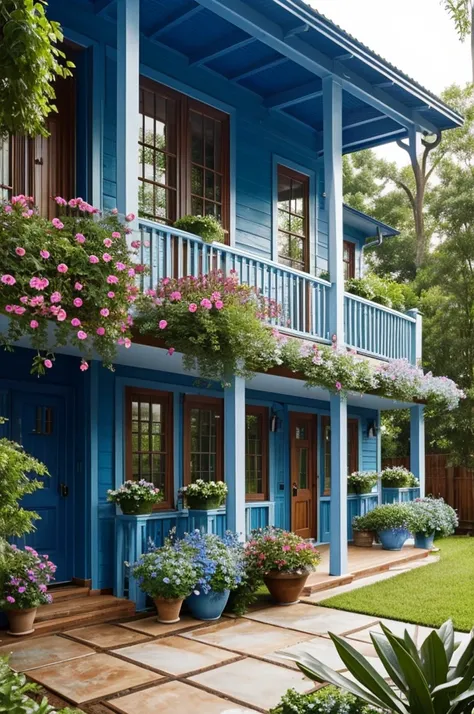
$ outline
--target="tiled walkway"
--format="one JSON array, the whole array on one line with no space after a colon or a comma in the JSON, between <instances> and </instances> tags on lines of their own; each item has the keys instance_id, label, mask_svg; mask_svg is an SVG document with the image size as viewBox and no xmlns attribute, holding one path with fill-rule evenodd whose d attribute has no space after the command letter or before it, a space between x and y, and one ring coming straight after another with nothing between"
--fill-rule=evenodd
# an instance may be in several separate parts
<instances>
[{"instance_id":1,"label":"tiled walkway","mask_svg":"<svg viewBox=\"0 0 474 714\"><path fill-rule=\"evenodd\" d=\"M371 643L369 631L380 631L380 621L373 617L321 607L315 603L324 595L318 592L312 600L287 607L271 607L255 610L242 618L225 617L213 624L199 622L185 615L176 625L161 625L153 615L126 622L96 625L71 630L59 635L47 635L18 642L11 638L0 643L0 654L11 653L10 665L16 670L25 672L28 677L44 686L55 705L70 703L91 714L191 714L198 710L208 714L249 714L267 711L276 705L288 687L303 692L311 691L315 684L304 677L293 662L282 658L281 654L308 651L331 667L343 671L344 667L328 635L328 630L343 636L361 653L367 657L383 676L387 676ZM428 635L430 629L393 621L383 620L398 635L406 628L419 643ZM469 635L461 634L455 638L460 641ZM325 597L332 595L335 591L325 592Z\"/></svg>"}]
</instances>

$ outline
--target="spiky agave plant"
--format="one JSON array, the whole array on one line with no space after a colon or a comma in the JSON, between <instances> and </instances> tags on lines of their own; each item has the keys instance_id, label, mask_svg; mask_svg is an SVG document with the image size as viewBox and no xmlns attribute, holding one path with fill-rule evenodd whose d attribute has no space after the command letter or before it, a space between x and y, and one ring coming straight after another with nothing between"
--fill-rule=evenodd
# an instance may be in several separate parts
<instances>
[{"instance_id":1,"label":"spiky agave plant","mask_svg":"<svg viewBox=\"0 0 474 714\"><path fill-rule=\"evenodd\" d=\"M335 671L309 654L289 656L307 677L320 683L327 682L354 695L385 712L395 712L399 714L471 714L474 710L474 628L468 641L457 649L452 620L447 620L438 631L433 631L418 649L406 630L403 637L398 637L382 624L383 634L372 632L371 637L374 647L394 686L390 685L358 651L342 638L329 633L340 657L356 682Z\"/></svg>"}]
</instances>

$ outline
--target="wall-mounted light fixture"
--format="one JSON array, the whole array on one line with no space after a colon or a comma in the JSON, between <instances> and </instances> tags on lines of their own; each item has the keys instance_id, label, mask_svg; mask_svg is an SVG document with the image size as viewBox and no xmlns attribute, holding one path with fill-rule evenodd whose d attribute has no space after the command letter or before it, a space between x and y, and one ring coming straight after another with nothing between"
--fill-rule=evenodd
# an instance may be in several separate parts
<instances>
[{"instance_id":1,"label":"wall-mounted light fixture","mask_svg":"<svg viewBox=\"0 0 474 714\"><path fill-rule=\"evenodd\" d=\"M367 424L367 437L370 438L376 438L378 432L378 428L376 423L375 420L369 420Z\"/></svg>"},{"instance_id":2,"label":"wall-mounted light fixture","mask_svg":"<svg viewBox=\"0 0 474 714\"><path fill-rule=\"evenodd\" d=\"M273 408L270 415L270 432L274 433L278 431L280 427L280 423L281 423L276 411Z\"/></svg>"}]
</instances>

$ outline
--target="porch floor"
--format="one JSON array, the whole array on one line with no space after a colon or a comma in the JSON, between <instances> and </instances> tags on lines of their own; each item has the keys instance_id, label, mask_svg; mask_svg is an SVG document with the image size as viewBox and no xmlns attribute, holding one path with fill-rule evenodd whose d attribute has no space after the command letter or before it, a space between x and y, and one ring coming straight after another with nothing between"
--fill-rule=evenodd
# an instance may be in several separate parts
<instances>
[{"instance_id":1,"label":"porch floor","mask_svg":"<svg viewBox=\"0 0 474 714\"><path fill-rule=\"evenodd\" d=\"M407 563L425 558L429 555L429 551L415 548L409 545L405 546L399 551L387 551L382 549L380 545L374 545L370 548L357 547L352 545L348 545L348 573L341 576L329 576L329 545L322 545L317 547L321 554L321 562L316 572L309 576L303 595L309 595L318 591L336 587L349 583L356 579L387 570L399 564Z\"/></svg>"}]
</instances>

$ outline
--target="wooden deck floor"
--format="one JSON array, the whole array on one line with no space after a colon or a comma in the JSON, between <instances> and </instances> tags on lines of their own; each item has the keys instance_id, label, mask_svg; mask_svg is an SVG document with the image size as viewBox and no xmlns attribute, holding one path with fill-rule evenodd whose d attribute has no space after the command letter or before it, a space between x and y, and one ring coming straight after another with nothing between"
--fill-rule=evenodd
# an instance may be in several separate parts
<instances>
[{"instance_id":1,"label":"wooden deck floor","mask_svg":"<svg viewBox=\"0 0 474 714\"><path fill-rule=\"evenodd\" d=\"M375 545L370 548L362 548L349 545L348 552L348 574L341 576L329 576L329 545L320 545L319 549L322 557L321 562L316 572L310 575L303 593L307 595L321 590L328 589L352 582L354 579L363 577L386 570L394 566L424 558L430 554L428 550L415 549L412 545L406 546L400 551L390 551L382 550L381 546Z\"/></svg>"}]
</instances>

